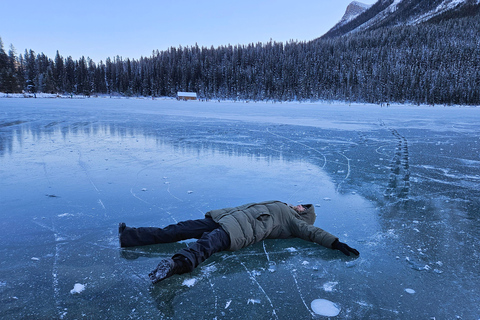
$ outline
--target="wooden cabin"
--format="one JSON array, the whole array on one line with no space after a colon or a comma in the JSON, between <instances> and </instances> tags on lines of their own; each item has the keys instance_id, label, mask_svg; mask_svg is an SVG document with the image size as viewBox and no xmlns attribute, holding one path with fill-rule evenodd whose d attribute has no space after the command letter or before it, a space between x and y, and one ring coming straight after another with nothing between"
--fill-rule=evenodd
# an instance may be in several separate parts
<instances>
[{"instance_id":1,"label":"wooden cabin","mask_svg":"<svg viewBox=\"0 0 480 320\"><path fill-rule=\"evenodd\" d=\"M181 100L185 101L190 100L197 100L197 94L194 92L178 92L177 95L177 100Z\"/></svg>"}]
</instances>

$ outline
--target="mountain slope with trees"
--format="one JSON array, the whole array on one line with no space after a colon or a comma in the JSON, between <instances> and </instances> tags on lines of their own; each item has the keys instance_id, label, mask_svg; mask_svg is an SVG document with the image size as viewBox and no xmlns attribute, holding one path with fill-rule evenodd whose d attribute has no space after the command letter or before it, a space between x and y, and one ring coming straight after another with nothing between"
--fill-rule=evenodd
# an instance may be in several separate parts
<instances>
[{"instance_id":1,"label":"mountain slope with trees","mask_svg":"<svg viewBox=\"0 0 480 320\"><path fill-rule=\"evenodd\" d=\"M119 94L127 96L174 96L179 91L194 91L202 98L213 99L272 100L278 101L337 100L356 102L387 103L391 102L429 104L451 104L480 105L480 5L474 0L466 0L464 6L445 11L425 21L406 23L408 14L399 5L416 2L409 0L398 1L396 13L405 12L401 21L392 16L390 24L379 25L360 31L325 36L309 42L295 42L281 43L273 42L210 48L196 46L172 48L164 51L154 51L151 56L138 59L124 59L118 56L97 63L86 57L75 60L71 57L63 58L58 51L54 59L30 50L18 55L12 45L7 53L0 41L0 92L53 92L88 95L99 94ZM360 21L383 6L391 6L393 0L381 0L346 25ZM415 3L433 3L438 6L435 0L422 0ZM409 20L419 18L417 14Z\"/></svg>"},{"instance_id":2,"label":"mountain slope with trees","mask_svg":"<svg viewBox=\"0 0 480 320\"><path fill-rule=\"evenodd\" d=\"M336 25L320 38L329 38L341 36L354 32L358 32L388 27L397 26L413 25L428 21L432 22L446 20L452 18L460 18L475 15L479 13L480 5L480 0L379 0L373 5L362 12L356 18L351 20L346 23L340 23Z\"/></svg>"}]
</instances>

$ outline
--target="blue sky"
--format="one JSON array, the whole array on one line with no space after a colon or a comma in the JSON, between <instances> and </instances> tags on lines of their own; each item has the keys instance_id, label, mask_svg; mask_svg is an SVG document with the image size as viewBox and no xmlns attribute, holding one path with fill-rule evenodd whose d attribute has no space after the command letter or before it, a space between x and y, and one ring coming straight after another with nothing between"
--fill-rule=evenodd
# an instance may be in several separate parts
<instances>
[{"instance_id":1,"label":"blue sky","mask_svg":"<svg viewBox=\"0 0 480 320\"><path fill-rule=\"evenodd\" d=\"M89 57L96 62L118 55L124 58L138 58L152 55L153 50L164 50L171 47L199 45L204 47L266 42L271 39L280 42L291 40L311 40L322 35L340 20L351 0L298 0L294 1L278 0L176 0L166 1L162 0L112 1L92 0L74 1L46 0L42 1L24 0L20 1L0 0L0 35L6 52L12 43L18 54L30 49L54 58L57 49L63 57L72 56L75 60L82 56ZM359 0L364 3L373 4L376 0Z\"/></svg>"}]
</instances>

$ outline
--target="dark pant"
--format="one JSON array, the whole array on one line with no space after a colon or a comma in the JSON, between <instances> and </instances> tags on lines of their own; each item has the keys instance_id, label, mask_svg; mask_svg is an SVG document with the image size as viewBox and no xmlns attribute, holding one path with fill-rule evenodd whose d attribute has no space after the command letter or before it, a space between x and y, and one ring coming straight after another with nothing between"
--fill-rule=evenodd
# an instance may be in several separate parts
<instances>
[{"instance_id":1,"label":"dark pant","mask_svg":"<svg viewBox=\"0 0 480 320\"><path fill-rule=\"evenodd\" d=\"M147 245L163 243L170 243L193 238L199 239L195 243L191 243L188 247L179 251L172 257L176 264L180 266L178 274L190 272L214 253L226 250L230 247L230 239L228 235L221 226L210 218L204 218L206 219L190 220L179 222L178 224L170 225L164 228L146 227L134 228L130 227L126 227L120 235L121 246L126 247Z\"/></svg>"}]
</instances>

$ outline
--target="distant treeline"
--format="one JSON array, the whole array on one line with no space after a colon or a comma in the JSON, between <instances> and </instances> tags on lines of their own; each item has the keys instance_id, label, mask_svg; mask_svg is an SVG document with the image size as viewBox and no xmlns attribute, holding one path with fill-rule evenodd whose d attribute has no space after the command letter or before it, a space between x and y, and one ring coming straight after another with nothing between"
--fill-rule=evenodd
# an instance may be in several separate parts
<instances>
[{"instance_id":1,"label":"distant treeline","mask_svg":"<svg viewBox=\"0 0 480 320\"><path fill-rule=\"evenodd\" d=\"M92 95L97 94L119 94L129 96L175 96L178 91L195 91L200 97L210 99L287 100L339 100L357 102L386 103L390 102L432 104L455 104L480 105L480 18L475 16L410 26L390 27L328 39L321 39L309 42L267 43L206 48L197 46L172 48L138 59L107 58L105 62L96 63L90 59L82 57L78 60L62 57L58 52L53 60L43 54L36 54L31 49L17 56L13 47L6 53L0 40L0 91L9 93L18 92L47 92Z\"/></svg>"}]
</instances>

